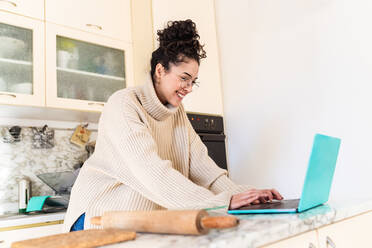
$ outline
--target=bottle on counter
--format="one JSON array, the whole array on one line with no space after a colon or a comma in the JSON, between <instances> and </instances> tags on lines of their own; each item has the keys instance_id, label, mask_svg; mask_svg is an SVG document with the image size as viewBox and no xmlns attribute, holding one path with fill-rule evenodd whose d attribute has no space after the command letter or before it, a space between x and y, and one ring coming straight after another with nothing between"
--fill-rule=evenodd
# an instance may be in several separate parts
<instances>
[{"instance_id":1,"label":"bottle on counter","mask_svg":"<svg viewBox=\"0 0 372 248\"><path fill-rule=\"evenodd\" d=\"M18 196L19 213L25 213L26 211L27 205L31 196L31 183L29 180L25 179L21 179L18 184L19 195Z\"/></svg>"}]
</instances>

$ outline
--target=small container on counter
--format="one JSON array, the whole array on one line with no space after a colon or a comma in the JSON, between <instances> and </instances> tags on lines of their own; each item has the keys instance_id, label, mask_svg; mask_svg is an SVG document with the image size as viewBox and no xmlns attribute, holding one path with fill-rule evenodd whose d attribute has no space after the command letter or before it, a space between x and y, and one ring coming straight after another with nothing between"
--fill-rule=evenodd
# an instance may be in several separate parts
<instances>
[{"instance_id":1,"label":"small container on counter","mask_svg":"<svg viewBox=\"0 0 372 248\"><path fill-rule=\"evenodd\" d=\"M18 188L19 192L18 197L19 213L25 213L26 211L27 205L31 196L31 183L29 180L25 179L21 179L18 184Z\"/></svg>"}]
</instances>

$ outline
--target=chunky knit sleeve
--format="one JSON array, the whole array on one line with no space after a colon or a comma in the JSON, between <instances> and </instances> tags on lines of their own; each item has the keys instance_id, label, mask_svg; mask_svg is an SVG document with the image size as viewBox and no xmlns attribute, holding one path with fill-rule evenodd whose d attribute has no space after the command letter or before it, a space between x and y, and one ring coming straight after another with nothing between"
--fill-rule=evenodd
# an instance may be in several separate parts
<instances>
[{"instance_id":1,"label":"chunky knit sleeve","mask_svg":"<svg viewBox=\"0 0 372 248\"><path fill-rule=\"evenodd\" d=\"M197 184L202 186L208 189L217 194L224 192L229 192L232 194L240 193L254 187L247 185L237 185L231 180L227 177L227 171L221 168L209 157L207 148L193 129L190 123L189 128L191 142L190 147L190 179Z\"/></svg>"},{"instance_id":2,"label":"chunky knit sleeve","mask_svg":"<svg viewBox=\"0 0 372 248\"><path fill-rule=\"evenodd\" d=\"M157 152L158 148L146 125L141 120L135 110L129 106L120 107L124 104L118 101L116 102L110 101L100 120L101 138L109 140L110 148L105 147L100 149L111 149L105 154L113 154L106 158L111 163L107 163L104 171L122 183L130 187L148 199L165 208L170 209L196 209L228 205L231 195L228 191L217 194L193 182L172 167L172 161L161 159ZM221 174L226 173L221 170Z\"/></svg>"}]
</instances>

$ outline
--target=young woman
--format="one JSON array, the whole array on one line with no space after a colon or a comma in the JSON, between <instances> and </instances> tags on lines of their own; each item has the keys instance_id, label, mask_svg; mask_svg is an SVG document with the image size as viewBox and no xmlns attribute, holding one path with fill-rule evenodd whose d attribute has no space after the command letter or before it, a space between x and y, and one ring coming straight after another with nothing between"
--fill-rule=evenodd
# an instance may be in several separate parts
<instances>
[{"instance_id":1,"label":"young woman","mask_svg":"<svg viewBox=\"0 0 372 248\"><path fill-rule=\"evenodd\" d=\"M164 30L158 31L160 46L152 54L150 79L142 86L119 90L110 97L100 118L96 143L95 152L84 164L74 185L64 223L65 232L98 227L90 223L90 217L102 215L105 211L122 210L198 209L223 206L235 209L243 206L283 198L276 190L259 190L246 186L236 185L226 176L227 172L217 166L213 160L208 156L207 149L191 126L181 102L197 85L197 79L200 61L206 54L199 42L199 37L194 23L190 20L169 22Z\"/></svg>"}]
</instances>

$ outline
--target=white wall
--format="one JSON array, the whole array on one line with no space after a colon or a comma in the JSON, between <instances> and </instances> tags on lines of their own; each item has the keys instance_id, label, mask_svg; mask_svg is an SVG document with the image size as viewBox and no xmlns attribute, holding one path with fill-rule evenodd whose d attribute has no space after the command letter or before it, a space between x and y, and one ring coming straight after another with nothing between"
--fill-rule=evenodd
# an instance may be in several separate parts
<instances>
[{"instance_id":1,"label":"white wall","mask_svg":"<svg viewBox=\"0 0 372 248\"><path fill-rule=\"evenodd\" d=\"M240 183L246 183L262 187L276 187L287 197L299 197L302 187L313 136L317 132L340 137L342 142L331 194L331 198L347 197L356 198L367 196L371 197L372 176L372 96L372 2L360 0L237 0L232 1L216 0L217 31L219 40L222 74L224 108L228 141L229 166L232 179Z\"/></svg>"}]
</instances>

